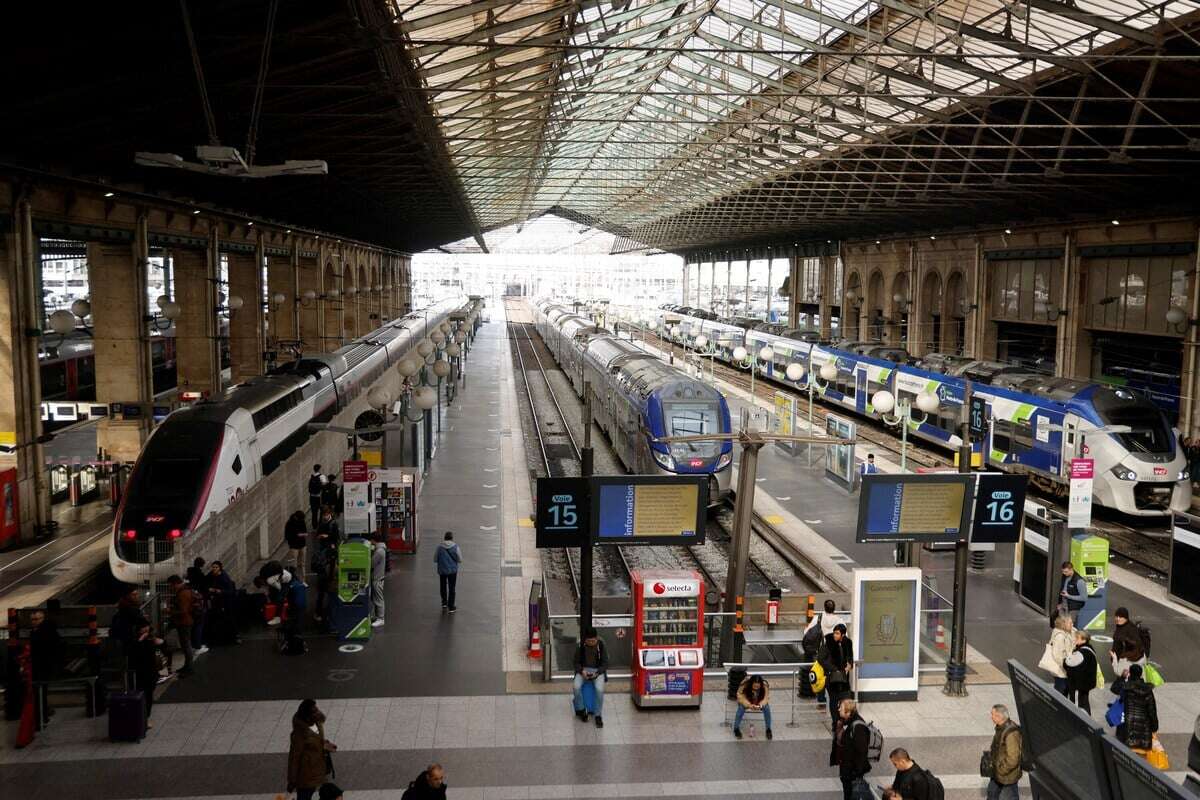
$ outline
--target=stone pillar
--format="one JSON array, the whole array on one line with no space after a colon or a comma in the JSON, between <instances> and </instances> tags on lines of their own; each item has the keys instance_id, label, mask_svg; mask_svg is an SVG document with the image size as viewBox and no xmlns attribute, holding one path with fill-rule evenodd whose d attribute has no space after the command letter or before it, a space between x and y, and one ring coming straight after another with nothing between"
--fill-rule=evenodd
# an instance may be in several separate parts
<instances>
[{"instance_id":1,"label":"stone pillar","mask_svg":"<svg viewBox=\"0 0 1200 800\"><path fill-rule=\"evenodd\" d=\"M909 299L908 353L915 357L923 355L928 348L927 344L931 338L930 332L931 326L927 320L924 298L923 274L917 244L910 244L908 264L907 268L910 276Z\"/></svg>"},{"instance_id":2,"label":"stone pillar","mask_svg":"<svg viewBox=\"0 0 1200 800\"><path fill-rule=\"evenodd\" d=\"M319 298L322 292L320 264L316 259L297 255L298 268L296 274L299 303L297 312L299 336L303 353L320 353L325 351L321 337L320 308L322 302ZM309 292L313 293L312 299L305 295Z\"/></svg>"},{"instance_id":3,"label":"stone pillar","mask_svg":"<svg viewBox=\"0 0 1200 800\"><path fill-rule=\"evenodd\" d=\"M145 219L141 218L134 245L88 242L87 259L92 311L97 402L105 404L124 403L150 404L153 397L153 376L147 330L146 270L148 249L145 238ZM150 430L150 408L145 408L141 417L125 420L113 415L99 422L96 445L114 460L128 462L135 461ZM184 303L188 302L180 293L176 282L176 298Z\"/></svg>"},{"instance_id":4,"label":"stone pillar","mask_svg":"<svg viewBox=\"0 0 1200 800\"><path fill-rule=\"evenodd\" d=\"M977 239L975 249L973 268L966 291L969 304L978 306L969 313L964 350L965 355L979 359L994 359L996 355L996 341L995 326L989 323L991 312L988 296L988 280L987 263L983 255L983 242Z\"/></svg>"},{"instance_id":5,"label":"stone pillar","mask_svg":"<svg viewBox=\"0 0 1200 800\"><path fill-rule=\"evenodd\" d=\"M263 291L263 248L261 234L254 254L231 253L229 257L228 288L230 297L239 296L243 302L241 309L230 311L229 334L231 379L234 385L264 373L263 353L266 348L264 331L265 323L262 301Z\"/></svg>"},{"instance_id":6,"label":"stone pillar","mask_svg":"<svg viewBox=\"0 0 1200 800\"><path fill-rule=\"evenodd\" d=\"M271 341L278 354L276 358L282 362L291 359L280 343L294 343L300 338L298 334L298 315L297 306L295 250L288 256L272 256L268 258L267 283L269 296L269 307L268 322ZM276 302L275 295L283 295L283 302Z\"/></svg>"},{"instance_id":7,"label":"stone pillar","mask_svg":"<svg viewBox=\"0 0 1200 800\"><path fill-rule=\"evenodd\" d=\"M1066 231L1064 244L1062 293L1057 302L1060 312L1057 324L1055 376L1085 376L1091 374L1091 347L1090 334L1084 327L1084 317L1082 305L1079 301L1081 280L1081 266L1076 254L1074 234Z\"/></svg>"},{"instance_id":8,"label":"stone pillar","mask_svg":"<svg viewBox=\"0 0 1200 800\"><path fill-rule=\"evenodd\" d=\"M29 202L23 201L18 204L11 231L0 237L0 469L17 469L18 486L16 508L20 521L19 540L25 542L35 539L37 528L50 519L50 505L42 445L37 442L42 433L40 409L41 395L37 337L30 332L42 326L37 295L40 282L34 265L38 265Z\"/></svg>"},{"instance_id":9,"label":"stone pillar","mask_svg":"<svg viewBox=\"0 0 1200 800\"><path fill-rule=\"evenodd\" d=\"M205 392L213 396L221 391L220 345L217 317L217 271L213 268L219 255L216 251L216 241L214 233L208 250L175 250L175 298L180 307L180 315L175 324L175 339L177 366L177 386L180 391Z\"/></svg>"},{"instance_id":10,"label":"stone pillar","mask_svg":"<svg viewBox=\"0 0 1200 800\"><path fill-rule=\"evenodd\" d=\"M832 303L836 299L835 294L834 278L836 262L834 257L822 256L819 261L818 285L819 315L819 335L822 340L829 340L832 336L831 317ZM796 275L795 267L792 275ZM846 311L843 307L843 316Z\"/></svg>"}]
</instances>

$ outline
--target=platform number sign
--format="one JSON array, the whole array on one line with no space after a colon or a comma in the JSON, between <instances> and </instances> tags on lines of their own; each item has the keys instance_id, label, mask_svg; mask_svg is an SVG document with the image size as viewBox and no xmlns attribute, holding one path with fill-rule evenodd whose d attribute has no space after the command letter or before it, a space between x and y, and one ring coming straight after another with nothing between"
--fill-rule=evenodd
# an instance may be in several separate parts
<instances>
[{"instance_id":1,"label":"platform number sign","mask_svg":"<svg viewBox=\"0 0 1200 800\"><path fill-rule=\"evenodd\" d=\"M1014 543L1019 541L1023 523L1024 507L1028 476L981 473L978 477L978 486L970 541L980 543Z\"/></svg>"},{"instance_id":2,"label":"platform number sign","mask_svg":"<svg viewBox=\"0 0 1200 800\"><path fill-rule=\"evenodd\" d=\"M987 404L984 398L972 396L970 401L969 416L969 429L972 439L976 441L980 441L987 431Z\"/></svg>"},{"instance_id":3,"label":"platform number sign","mask_svg":"<svg viewBox=\"0 0 1200 800\"><path fill-rule=\"evenodd\" d=\"M584 478L539 478L537 482L536 516L536 544L537 548L578 547L587 545L590 541L591 506L589 481Z\"/></svg>"}]
</instances>

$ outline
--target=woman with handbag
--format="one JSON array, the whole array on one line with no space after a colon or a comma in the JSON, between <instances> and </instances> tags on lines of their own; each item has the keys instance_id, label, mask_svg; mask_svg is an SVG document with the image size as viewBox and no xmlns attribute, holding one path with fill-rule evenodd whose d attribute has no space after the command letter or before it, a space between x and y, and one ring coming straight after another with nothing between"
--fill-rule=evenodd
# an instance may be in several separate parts
<instances>
[{"instance_id":1,"label":"woman with handbag","mask_svg":"<svg viewBox=\"0 0 1200 800\"><path fill-rule=\"evenodd\" d=\"M1074 648L1072 617L1068 614L1061 614L1055 618L1051 635L1038 666L1051 674L1054 679L1054 688L1066 697L1068 691L1067 673L1064 663Z\"/></svg>"},{"instance_id":2,"label":"woman with handbag","mask_svg":"<svg viewBox=\"0 0 1200 800\"><path fill-rule=\"evenodd\" d=\"M288 759L287 794L295 792L298 800L310 800L328 777L334 774L331 753L337 750L336 745L325 739L324 728L325 715L318 709L315 699L305 699L294 716Z\"/></svg>"}]
</instances>

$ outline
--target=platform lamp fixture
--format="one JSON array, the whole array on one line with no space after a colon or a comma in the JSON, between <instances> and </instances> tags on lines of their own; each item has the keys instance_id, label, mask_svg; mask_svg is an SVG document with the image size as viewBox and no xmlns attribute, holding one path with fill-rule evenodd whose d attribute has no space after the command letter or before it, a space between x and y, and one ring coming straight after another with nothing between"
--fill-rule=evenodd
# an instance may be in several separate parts
<instances>
[{"instance_id":1,"label":"platform lamp fixture","mask_svg":"<svg viewBox=\"0 0 1200 800\"><path fill-rule=\"evenodd\" d=\"M1060 309L1055 303L1051 302L1046 307L1047 319L1052 322L1057 321L1060 317L1068 315L1066 309Z\"/></svg>"},{"instance_id":2,"label":"platform lamp fixture","mask_svg":"<svg viewBox=\"0 0 1200 800\"><path fill-rule=\"evenodd\" d=\"M225 312L233 313L240 310L244 305L244 299L238 295L229 295L228 297L223 293L218 293L215 311L218 314Z\"/></svg>"},{"instance_id":3,"label":"platform lamp fixture","mask_svg":"<svg viewBox=\"0 0 1200 800\"><path fill-rule=\"evenodd\" d=\"M91 313L90 302L84 299L77 299L71 304L70 309L60 309L54 312L49 316L48 323L51 330L60 336L60 344L65 337L80 327L86 335L91 335L91 328L87 325L85 320Z\"/></svg>"},{"instance_id":4,"label":"platform lamp fixture","mask_svg":"<svg viewBox=\"0 0 1200 800\"><path fill-rule=\"evenodd\" d=\"M893 295L893 300L899 313L908 313L912 302L903 294L898 292Z\"/></svg>"},{"instance_id":5,"label":"platform lamp fixture","mask_svg":"<svg viewBox=\"0 0 1200 800\"><path fill-rule=\"evenodd\" d=\"M312 289L307 289L298 296L295 300L295 302L306 308L311 307L319 298L318 293Z\"/></svg>"},{"instance_id":6,"label":"platform lamp fixture","mask_svg":"<svg viewBox=\"0 0 1200 800\"><path fill-rule=\"evenodd\" d=\"M774 350L768 346L763 346L753 358L745 346L739 345L733 351L733 360L736 366L745 369L750 369L751 383L750 389L752 406L757 411L757 398L755 392L755 382L756 372L760 371L759 361L773 362L774 356Z\"/></svg>"},{"instance_id":7,"label":"platform lamp fixture","mask_svg":"<svg viewBox=\"0 0 1200 800\"><path fill-rule=\"evenodd\" d=\"M814 433L813 413L814 409L814 394L818 392L823 394L829 384L837 378L838 371L835 363L827 360L815 373L810 370L806 372L804 367L801 363L793 362L787 366L785 374L788 380L799 383L803 380L801 387L808 394L808 431L810 435ZM808 466L812 466L812 449L810 444L808 448Z\"/></svg>"},{"instance_id":8,"label":"platform lamp fixture","mask_svg":"<svg viewBox=\"0 0 1200 800\"><path fill-rule=\"evenodd\" d=\"M916 396L916 410L922 414L919 420L915 418L912 400L908 397L901 395L898 400L889 390L884 389L876 392L871 399L872 406L885 424L893 427L899 425L901 429L901 451L900 472L907 472L906 460L907 452L907 434L910 426L914 421L919 425L929 420L929 415L936 414L940 405L938 397L934 394L924 390Z\"/></svg>"},{"instance_id":9,"label":"platform lamp fixture","mask_svg":"<svg viewBox=\"0 0 1200 800\"><path fill-rule=\"evenodd\" d=\"M144 321L151 324L155 330L164 331L170 328L174 321L178 319L182 312L181 306L166 295L160 295L156 301L159 311L145 317Z\"/></svg>"},{"instance_id":10,"label":"platform lamp fixture","mask_svg":"<svg viewBox=\"0 0 1200 800\"><path fill-rule=\"evenodd\" d=\"M1188 314L1184 309L1177 306L1172 306L1167 311L1165 315L1167 321L1177 333L1183 334L1187 333L1189 328L1200 324L1200 320L1190 318Z\"/></svg>"}]
</instances>

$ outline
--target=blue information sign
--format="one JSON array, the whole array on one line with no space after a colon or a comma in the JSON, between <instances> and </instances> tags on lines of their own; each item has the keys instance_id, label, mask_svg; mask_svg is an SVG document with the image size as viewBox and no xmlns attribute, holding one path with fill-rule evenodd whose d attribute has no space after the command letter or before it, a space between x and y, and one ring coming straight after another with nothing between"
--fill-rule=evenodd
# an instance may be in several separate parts
<instances>
[{"instance_id":1,"label":"blue information sign","mask_svg":"<svg viewBox=\"0 0 1200 800\"><path fill-rule=\"evenodd\" d=\"M592 493L594 504L594 540L598 543L631 544L703 544L707 503L707 476L606 476L593 478Z\"/></svg>"},{"instance_id":2,"label":"blue information sign","mask_svg":"<svg viewBox=\"0 0 1200 800\"><path fill-rule=\"evenodd\" d=\"M590 543L591 504L588 478L539 478L537 482L536 515L536 548L583 547Z\"/></svg>"},{"instance_id":3,"label":"blue information sign","mask_svg":"<svg viewBox=\"0 0 1200 800\"><path fill-rule=\"evenodd\" d=\"M1027 476L995 473L980 473L972 525L971 541L977 543L1015 543L1019 541L1024 517L1024 503L1027 485Z\"/></svg>"},{"instance_id":4,"label":"blue information sign","mask_svg":"<svg viewBox=\"0 0 1200 800\"><path fill-rule=\"evenodd\" d=\"M973 476L959 473L891 475L879 473L863 475L860 494L858 528L856 538L857 542L953 542L966 537Z\"/></svg>"}]
</instances>

